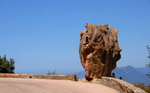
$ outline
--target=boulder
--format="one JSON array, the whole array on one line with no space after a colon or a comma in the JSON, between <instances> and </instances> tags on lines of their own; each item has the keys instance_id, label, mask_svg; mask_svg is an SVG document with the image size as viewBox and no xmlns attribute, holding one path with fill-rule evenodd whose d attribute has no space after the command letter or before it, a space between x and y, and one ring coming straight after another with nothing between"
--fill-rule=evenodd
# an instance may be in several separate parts
<instances>
[{"instance_id":1,"label":"boulder","mask_svg":"<svg viewBox=\"0 0 150 93\"><path fill-rule=\"evenodd\" d=\"M85 69L85 76L87 80L93 80L91 79L96 78L100 79L103 76L111 76L111 72L115 67L116 69L116 63L121 57L120 53L121 51L121 50L118 44L117 35L118 31L116 29L112 28L108 28L108 24L103 25L99 25L85 24L86 30L81 31L80 35L80 39L79 50L80 58L82 65Z\"/></svg>"}]
</instances>

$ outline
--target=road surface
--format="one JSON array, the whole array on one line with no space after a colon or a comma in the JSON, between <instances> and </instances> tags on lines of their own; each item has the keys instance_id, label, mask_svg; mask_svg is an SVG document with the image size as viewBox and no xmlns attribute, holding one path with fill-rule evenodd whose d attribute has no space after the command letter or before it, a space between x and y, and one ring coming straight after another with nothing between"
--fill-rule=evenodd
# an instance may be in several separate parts
<instances>
[{"instance_id":1,"label":"road surface","mask_svg":"<svg viewBox=\"0 0 150 93\"><path fill-rule=\"evenodd\" d=\"M81 82L77 82L66 80L54 80L38 79L27 79L11 78L0 78L0 93L119 93L119 92L115 90L105 86L98 84L93 84Z\"/></svg>"}]
</instances>

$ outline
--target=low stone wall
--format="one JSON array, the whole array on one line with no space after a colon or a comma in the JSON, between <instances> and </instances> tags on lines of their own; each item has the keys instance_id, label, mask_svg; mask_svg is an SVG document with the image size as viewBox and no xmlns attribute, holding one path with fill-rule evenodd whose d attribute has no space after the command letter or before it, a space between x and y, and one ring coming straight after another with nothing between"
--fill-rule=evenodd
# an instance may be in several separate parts
<instances>
[{"instance_id":1,"label":"low stone wall","mask_svg":"<svg viewBox=\"0 0 150 93\"><path fill-rule=\"evenodd\" d=\"M28 78L41 79L49 79L62 80L69 80L76 81L76 75L40 75L26 74L10 74L0 73L0 78Z\"/></svg>"},{"instance_id":2,"label":"low stone wall","mask_svg":"<svg viewBox=\"0 0 150 93\"><path fill-rule=\"evenodd\" d=\"M107 86L115 89L119 91L121 92L119 93L147 93L145 91L137 87L136 87L133 85L122 80L110 77L103 77L100 79L95 79L91 82L93 83L106 85Z\"/></svg>"}]
</instances>

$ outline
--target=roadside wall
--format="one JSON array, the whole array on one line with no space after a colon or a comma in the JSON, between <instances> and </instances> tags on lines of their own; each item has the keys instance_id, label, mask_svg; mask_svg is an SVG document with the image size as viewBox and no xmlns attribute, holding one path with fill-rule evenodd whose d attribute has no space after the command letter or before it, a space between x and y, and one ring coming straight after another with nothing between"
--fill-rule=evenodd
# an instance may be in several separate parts
<instances>
[{"instance_id":1,"label":"roadside wall","mask_svg":"<svg viewBox=\"0 0 150 93\"><path fill-rule=\"evenodd\" d=\"M7 74L3 73L0 73L0 78L27 78L40 79L49 79L62 80L69 80L76 81L76 75L40 75L26 74L11 74L5 73Z\"/></svg>"}]
</instances>

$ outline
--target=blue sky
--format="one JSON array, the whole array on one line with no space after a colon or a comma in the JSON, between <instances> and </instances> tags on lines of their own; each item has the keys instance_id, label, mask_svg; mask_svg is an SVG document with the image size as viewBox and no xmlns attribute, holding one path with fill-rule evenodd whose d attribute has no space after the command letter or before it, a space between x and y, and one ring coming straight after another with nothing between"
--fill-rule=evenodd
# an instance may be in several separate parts
<instances>
[{"instance_id":1,"label":"blue sky","mask_svg":"<svg viewBox=\"0 0 150 93\"><path fill-rule=\"evenodd\" d=\"M109 27L113 27L118 30L118 38L119 44L122 49L121 53L122 57L117 63L117 66L120 67L131 65L135 67L143 67L149 62L148 58L147 60L148 52L145 45L150 45L150 0L0 0L0 54L2 57L5 53L8 58L14 58L16 67L15 72L18 73L47 73L48 70L56 70L56 73L65 73L78 72L84 70L80 62L78 50L80 36L80 32L85 29L84 24L88 23L96 25L101 24L109 24Z\"/></svg>"}]
</instances>

